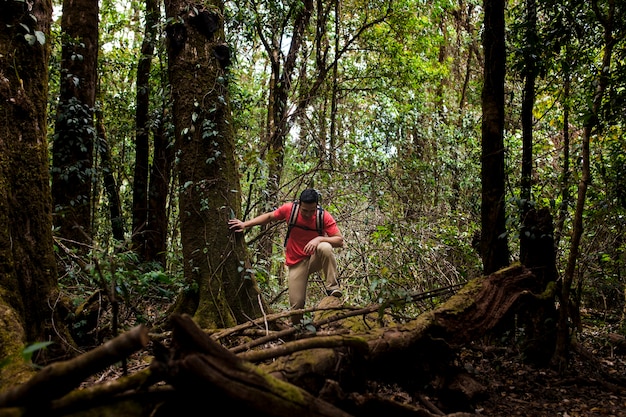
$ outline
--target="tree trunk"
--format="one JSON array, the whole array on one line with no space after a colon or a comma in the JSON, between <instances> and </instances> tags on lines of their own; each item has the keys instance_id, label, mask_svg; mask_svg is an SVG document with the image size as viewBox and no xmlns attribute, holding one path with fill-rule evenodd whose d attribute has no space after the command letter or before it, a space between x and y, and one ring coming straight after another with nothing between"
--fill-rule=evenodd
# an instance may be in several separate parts
<instances>
[{"instance_id":1,"label":"tree trunk","mask_svg":"<svg viewBox=\"0 0 626 417\"><path fill-rule=\"evenodd\" d=\"M271 27L270 39L266 38L267 26L257 25L257 33L262 40L271 63L270 67L271 71L268 95L268 109L264 148L261 153L262 157L267 163L268 179L265 191L267 196L261 212L271 211L273 205L280 200L279 193L283 171L286 139L293 122L289 105L291 101L290 96L293 92L292 82L296 69L297 58L303 43L306 31L310 21L314 3L310 0L306 0L302 3L292 3L289 17L284 20L286 26L293 19L293 29L289 41L289 49L286 55L282 53L285 27ZM265 268L274 272L278 266L271 264L272 254L275 247L276 228L269 226L263 226L258 245L259 249L259 259L268 263Z\"/></svg>"},{"instance_id":2,"label":"tree trunk","mask_svg":"<svg viewBox=\"0 0 626 417\"><path fill-rule=\"evenodd\" d=\"M154 0L146 0L145 25L143 41L137 69L136 94L136 124L135 147L135 162L133 188L133 206L132 217L133 221L132 234L133 245L141 260L147 260L146 241L150 234L148 220L148 208L149 204L148 195L149 161L150 148L149 144L150 128L149 122L150 94L150 73L156 38L156 26L159 11L158 2Z\"/></svg>"},{"instance_id":3,"label":"tree trunk","mask_svg":"<svg viewBox=\"0 0 626 417\"><path fill-rule=\"evenodd\" d=\"M0 351L0 358L14 359L8 366L0 366L0 386L21 381L20 371L29 372L29 368L21 368L19 364L20 353L26 344L51 340L58 341L35 360L40 363L66 354L67 344L59 342L59 337L70 339L56 311L50 309L58 305L56 264L53 251L52 222L52 201L50 197L49 160L47 136L48 68L50 49L49 37L52 11L51 1L40 0L29 3L9 2L3 5L0 15L0 128Z\"/></svg>"},{"instance_id":4,"label":"tree trunk","mask_svg":"<svg viewBox=\"0 0 626 417\"><path fill-rule=\"evenodd\" d=\"M114 174L115 171L111 159L110 151L105 131L103 117L100 111L96 111L97 149L101 159L103 181L105 190L108 197L110 218L112 235L118 245L124 245L125 237L125 233L124 220L122 214L122 205L119 194L119 189Z\"/></svg>"},{"instance_id":5,"label":"tree trunk","mask_svg":"<svg viewBox=\"0 0 626 417\"><path fill-rule=\"evenodd\" d=\"M570 179L571 175L570 166L570 133L569 129L570 121L571 94L570 96L571 78L570 67L568 58L571 53L571 47L569 41L566 41L565 58L562 68L564 82L563 89L563 96L561 100L563 108L563 127L562 131L563 143L562 147L563 149L562 161L563 159L562 171L559 180L561 203L558 208L558 215L555 230L555 244L558 248L563 233L565 222L568 216L568 208L571 201L570 190Z\"/></svg>"},{"instance_id":6,"label":"tree trunk","mask_svg":"<svg viewBox=\"0 0 626 417\"><path fill-rule=\"evenodd\" d=\"M524 88L521 113L522 131L522 165L520 187L520 204L521 219L520 223L524 223L524 218L531 206L532 194L533 148L533 134L534 122L533 113L535 98L536 60L537 54L534 50L539 47L536 33L537 13L535 0L526 0L526 29L524 63L523 75L525 83ZM523 244L528 241L521 239L520 246L520 258L524 257L526 252L530 249Z\"/></svg>"},{"instance_id":7,"label":"tree trunk","mask_svg":"<svg viewBox=\"0 0 626 417\"><path fill-rule=\"evenodd\" d=\"M145 261L157 261L164 269L167 265L167 259L166 255L168 250L167 237L169 215L167 202L170 195L171 169L173 157L173 147L169 142L165 129L166 120L166 112L163 108L160 122L153 134L154 147L153 152L153 161L150 172L148 207L148 229L145 236L146 249L145 254Z\"/></svg>"},{"instance_id":8,"label":"tree trunk","mask_svg":"<svg viewBox=\"0 0 626 417\"><path fill-rule=\"evenodd\" d=\"M62 49L60 95L57 110L55 132L53 144L52 192L55 211L54 224L59 228L58 235L70 241L70 245L82 250L86 249L74 243L91 243L91 214L94 141L96 137L93 116L94 112L97 72L99 3L91 0L64 0L61 25L64 36Z\"/></svg>"},{"instance_id":9,"label":"tree trunk","mask_svg":"<svg viewBox=\"0 0 626 417\"><path fill-rule=\"evenodd\" d=\"M556 350L552 362L563 370L567 367L567 361L566 354L569 350L570 336L569 318L570 298L571 287L578 258L580 243L583 231L583 212L587 188L590 181L590 142L593 131L599 121L599 115L605 91L608 85L613 49L616 43L613 33L615 14L615 5L612 1L606 10L600 10L596 0L592 4L596 17L603 27L604 31L604 46L601 69L596 85L588 118L583 128L582 141L582 166L572 230L572 235L569 254L561 288L560 301L561 308L559 313Z\"/></svg>"},{"instance_id":10,"label":"tree trunk","mask_svg":"<svg viewBox=\"0 0 626 417\"><path fill-rule=\"evenodd\" d=\"M230 48L224 43L223 14L221 2L209 3L202 7L186 0L166 1L166 13L170 23L167 28L170 83L172 87L174 119L178 164L180 221L185 273L189 288L178 299L174 310L191 314L203 328L226 327L260 316L266 310L251 270L243 238L229 231L227 220L241 213L239 173L234 152L234 135L227 88L227 68L230 61Z\"/></svg>"},{"instance_id":11,"label":"tree trunk","mask_svg":"<svg viewBox=\"0 0 626 417\"><path fill-rule=\"evenodd\" d=\"M481 211L481 240L480 245L484 274L489 274L509 264L509 252L506 235L505 216L505 188L503 131L504 125L504 85L506 56L505 45L505 39L504 2L497 0L484 0L484 34L483 42L485 58L484 71L484 82L482 96L483 117L482 122L482 167L481 174L482 188Z\"/></svg>"},{"instance_id":12,"label":"tree trunk","mask_svg":"<svg viewBox=\"0 0 626 417\"><path fill-rule=\"evenodd\" d=\"M554 240L554 229L552 216L548 208L535 209L531 208L526 212L520 235L520 245L527 248L520 260L523 265L531 270L537 279L533 292L540 293L549 287L552 292L556 291L556 284L558 277L556 262L556 252ZM556 341L556 324L558 317L554 301L554 295L550 293L542 297L538 297L532 305L528 306L529 313L520 315L519 320L525 328L525 334L527 335L525 348L527 359L532 362L541 366L547 366L553 354Z\"/></svg>"}]
</instances>

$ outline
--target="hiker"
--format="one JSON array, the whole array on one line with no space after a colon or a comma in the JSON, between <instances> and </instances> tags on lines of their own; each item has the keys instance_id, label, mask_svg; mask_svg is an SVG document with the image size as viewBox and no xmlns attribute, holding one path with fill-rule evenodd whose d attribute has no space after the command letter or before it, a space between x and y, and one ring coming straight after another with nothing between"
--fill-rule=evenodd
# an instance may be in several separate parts
<instances>
[{"instance_id":1,"label":"hiker","mask_svg":"<svg viewBox=\"0 0 626 417\"><path fill-rule=\"evenodd\" d=\"M287 222L288 229L285 241L285 261L288 271L289 302L292 309L304 309L309 274L322 270L325 278L325 287L327 295L338 297L342 296L337 278L337 265L333 248L343 246L343 237L332 215L319 206L319 195L315 189L305 189L300 195L299 201L286 203L272 211L265 213L245 222L238 219L229 220L229 228L237 232L243 232L250 227L283 220ZM292 323L297 324L301 322L302 314L292 316Z\"/></svg>"}]
</instances>

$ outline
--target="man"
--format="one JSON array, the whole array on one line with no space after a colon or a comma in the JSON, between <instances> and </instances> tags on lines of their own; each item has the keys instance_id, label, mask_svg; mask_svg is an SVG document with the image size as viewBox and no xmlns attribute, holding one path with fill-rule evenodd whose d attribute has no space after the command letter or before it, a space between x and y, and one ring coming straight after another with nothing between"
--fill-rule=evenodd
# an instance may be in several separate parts
<instances>
[{"instance_id":1,"label":"man","mask_svg":"<svg viewBox=\"0 0 626 417\"><path fill-rule=\"evenodd\" d=\"M298 210L295 214L295 221L289 231L285 249L285 263L288 269L288 280L289 302L292 309L304 309L309 274L322 270L325 278L325 284L327 295L342 297L337 278L337 265L333 248L343 247L343 238L334 218L325 209L322 214L323 233L320 235L316 226L319 196L315 189L305 189L300 196ZM229 219L229 228L237 232L242 232L250 227L290 219L294 201L283 205L273 211L265 213L245 222L238 219ZM299 314L292 316L292 322L297 325L303 317Z\"/></svg>"}]
</instances>

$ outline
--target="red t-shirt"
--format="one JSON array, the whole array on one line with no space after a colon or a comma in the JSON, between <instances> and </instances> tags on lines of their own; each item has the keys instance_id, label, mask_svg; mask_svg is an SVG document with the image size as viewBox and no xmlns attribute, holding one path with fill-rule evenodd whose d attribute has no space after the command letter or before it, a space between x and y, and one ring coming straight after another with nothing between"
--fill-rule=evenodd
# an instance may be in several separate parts
<instances>
[{"instance_id":1,"label":"red t-shirt","mask_svg":"<svg viewBox=\"0 0 626 417\"><path fill-rule=\"evenodd\" d=\"M317 231L316 222L317 213L308 220L303 218L299 209L295 224L290 233L285 250L285 265L291 266L296 264L304 259L309 257L310 255L304 252L305 245L311 240L319 235ZM332 236L338 234L339 230L334 219L331 214L324 210L323 221L323 230L325 236ZM289 202L282 205L273 212L275 219L288 221L291 213L293 202ZM310 229L308 230L297 226L301 226Z\"/></svg>"}]
</instances>

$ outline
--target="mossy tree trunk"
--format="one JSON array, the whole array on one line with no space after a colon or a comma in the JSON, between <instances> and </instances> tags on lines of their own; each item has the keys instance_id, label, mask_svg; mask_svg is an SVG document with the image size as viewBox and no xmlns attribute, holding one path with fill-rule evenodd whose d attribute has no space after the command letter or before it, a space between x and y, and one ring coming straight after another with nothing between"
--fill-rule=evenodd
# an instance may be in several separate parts
<instances>
[{"instance_id":1,"label":"mossy tree trunk","mask_svg":"<svg viewBox=\"0 0 626 417\"><path fill-rule=\"evenodd\" d=\"M229 231L227 222L229 218L240 215L241 205L239 174L234 152L234 134L227 87L228 77L227 67L230 62L230 49L224 42L222 2L191 3L186 0L165 1L166 15L170 23L167 28L170 83L172 87L173 113L176 136L177 165L179 182L179 206L185 277L190 287L177 300L175 311L192 315L201 327L227 327L261 315L263 304L254 277L250 272L248 255L242 238Z\"/></svg>"},{"instance_id":2,"label":"mossy tree trunk","mask_svg":"<svg viewBox=\"0 0 626 417\"><path fill-rule=\"evenodd\" d=\"M58 304L57 291L57 272L53 249L48 143L46 137L47 127L48 64L50 47L49 41L52 7L50 0L38 0L28 3L11 0L3 4L0 16L0 318L0 361L19 358L19 354L25 344L59 339L59 333L65 337L60 320L53 324L54 313L50 310ZM0 386L8 382L14 383L21 378L12 373L19 367L1 367ZM58 354L63 345L57 344L47 351L50 356ZM43 362L47 358L37 357Z\"/></svg>"}]
</instances>

